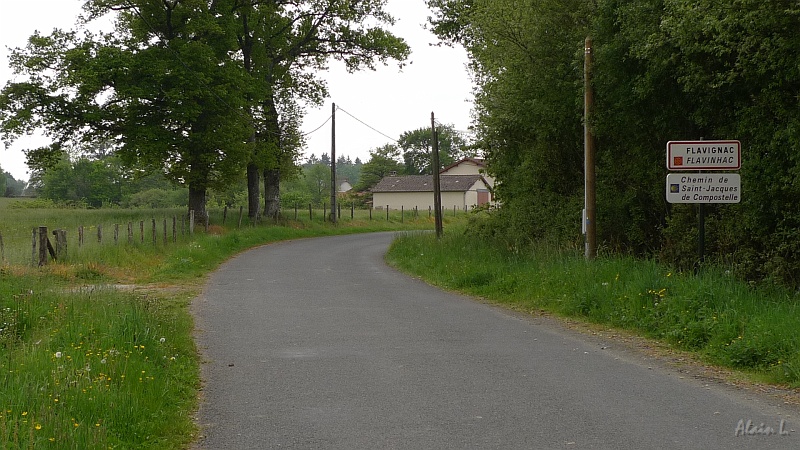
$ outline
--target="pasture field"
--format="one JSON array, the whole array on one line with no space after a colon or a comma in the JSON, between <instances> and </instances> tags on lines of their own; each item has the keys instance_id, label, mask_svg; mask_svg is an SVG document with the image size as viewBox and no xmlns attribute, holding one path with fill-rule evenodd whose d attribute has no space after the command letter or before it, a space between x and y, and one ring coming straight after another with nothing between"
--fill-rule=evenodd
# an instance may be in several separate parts
<instances>
[{"instance_id":1,"label":"pasture field","mask_svg":"<svg viewBox=\"0 0 800 450\"><path fill-rule=\"evenodd\" d=\"M211 227L196 227L194 234L179 231L173 241L171 228L164 242L162 224L185 215L185 210L66 210L37 205L37 200L0 201L0 234L3 238L4 256L0 266L0 448L83 449L188 449L197 431L193 418L200 386L198 355L192 337L193 323L189 308L193 298L201 291L206 276L229 257L249 248L280 240L346 233L434 228L432 219L391 211L388 221L383 212L355 211L353 219L344 209L338 226L322 221L322 211L313 211L310 221L307 209L294 220L294 209L287 210L278 224L266 219L257 224L238 220L238 210L222 221L222 210L211 210ZM68 255L41 267L32 265L31 240L34 226L68 229ZM137 226L131 243L127 236L127 223L145 222L143 238ZM445 226L465 220L464 214L446 218ZM110 231L118 223L124 231L116 241ZM85 241L79 245L76 230L83 226ZM156 221L156 240L152 239L152 219ZM104 230L102 241L98 242L96 229Z\"/></svg>"}]
</instances>

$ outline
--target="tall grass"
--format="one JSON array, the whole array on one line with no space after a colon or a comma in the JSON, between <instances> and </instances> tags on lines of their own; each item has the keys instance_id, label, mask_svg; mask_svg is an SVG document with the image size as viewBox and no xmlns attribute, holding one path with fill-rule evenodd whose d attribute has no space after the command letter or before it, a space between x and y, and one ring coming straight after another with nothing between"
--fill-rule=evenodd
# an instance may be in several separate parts
<instances>
[{"instance_id":1,"label":"tall grass","mask_svg":"<svg viewBox=\"0 0 800 450\"><path fill-rule=\"evenodd\" d=\"M97 223L110 230L112 224L183 213L178 210L103 210L3 209L0 203L0 228L7 253L14 245L16 232L22 233L22 262L7 258L0 265L0 448L105 449L110 448L163 449L188 447L197 431L192 412L196 409L199 384L199 360L192 338L193 321L188 308L207 274L233 255L254 246L286 239L371 231L432 229L434 220L391 212L389 218L375 214L371 221L367 212L351 220L343 209L341 222L335 226L322 220L322 210L311 220L280 219L278 225L269 220L239 226L237 217L230 216L222 227L222 211L212 211L212 227L164 244L159 238L155 246L149 238L128 244L126 236L118 242L89 240L81 247L70 241L68 257L39 268L30 265L30 235L32 226L45 225L71 230ZM446 218L447 226L462 220L464 216Z\"/></svg>"},{"instance_id":2,"label":"tall grass","mask_svg":"<svg viewBox=\"0 0 800 450\"><path fill-rule=\"evenodd\" d=\"M800 387L800 297L795 293L773 287L755 287L736 280L724 270L711 268L698 275L675 273L653 262L621 257L602 257L589 263L576 251L560 251L544 247L521 253L510 251L484 241L477 241L462 233L447 233L440 242L430 235L408 235L395 241L387 257L392 263L437 285L479 296L523 310L542 310L631 330L669 343L677 348L696 352L712 363L753 372L771 382Z\"/></svg>"},{"instance_id":3,"label":"tall grass","mask_svg":"<svg viewBox=\"0 0 800 450\"><path fill-rule=\"evenodd\" d=\"M194 391L198 385L197 358L191 337L192 322L185 310L189 300L184 296L156 296L99 288L77 288L54 282L51 276L11 275L5 269L0 275L0 323L0 409L0 448L73 448L77 449L110 448L176 448L189 442L194 426L185 413L195 406Z\"/></svg>"}]
</instances>

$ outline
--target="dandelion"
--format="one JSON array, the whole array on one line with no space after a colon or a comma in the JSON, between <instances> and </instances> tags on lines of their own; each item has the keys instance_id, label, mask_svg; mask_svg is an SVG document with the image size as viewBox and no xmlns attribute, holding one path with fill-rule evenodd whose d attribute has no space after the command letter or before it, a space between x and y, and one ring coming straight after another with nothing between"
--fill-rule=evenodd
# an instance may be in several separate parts
<instances>
[{"instance_id":1,"label":"dandelion","mask_svg":"<svg viewBox=\"0 0 800 450\"><path fill-rule=\"evenodd\" d=\"M28 412L27 411L23 411L21 415L24 417L28 415Z\"/></svg>"},{"instance_id":2,"label":"dandelion","mask_svg":"<svg viewBox=\"0 0 800 450\"><path fill-rule=\"evenodd\" d=\"M61 358L62 356L62 352L59 351L55 353L55 358Z\"/></svg>"},{"instance_id":3,"label":"dandelion","mask_svg":"<svg viewBox=\"0 0 800 450\"><path fill-rule=\"evenodd\" d=\"M42 429L42 425L38 423L36 423L34 427L36 430L40 430Z\"/></svg>"},{"instance_id":4,"label":"dandelion","mask_svg":"<svg viewBox=\"0 0 800 450\"><path fill-rule=\"evenodd\" d=\"M161 342L159 343L163 343L161 344L165 343L166 340L165 337L161 337L159 341Z\"/></svg>"}]
</instances>

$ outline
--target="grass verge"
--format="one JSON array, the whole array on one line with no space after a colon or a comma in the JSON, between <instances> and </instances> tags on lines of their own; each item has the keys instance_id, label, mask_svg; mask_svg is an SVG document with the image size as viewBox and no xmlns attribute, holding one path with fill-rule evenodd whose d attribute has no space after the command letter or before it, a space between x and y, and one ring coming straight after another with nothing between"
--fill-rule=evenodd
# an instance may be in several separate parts
<instances>
[{"instance_id":1,"label":"grass verge","mask_svg":"<svg viewBox=\"0 0 800 450\"><path fill-rule=\"evenodd\" d=\"M439 242L431 235L409 235L396 240L386 257L390 263L435 285L481 297L497 303L528 311L544 310L561 316L577 318L628 330L666 342L676 348L697 353L707 362L743 371L760 380L795 388L800 387L800 305L798 294L775 288L757 288L736 280L724 271L710 269L697 276L675 273L653 262L619 257L602 257L589 263L577 252L557 251L543 247L524 254L512 252L471 238L463 233L449 232Z\"/></svg>"},{"instance_id":2,"label":"grass verge","mask_svg":"<svg viewBox=\"0 0 800 450\"><path fill-rule=\"evenodd\" d=\"M413 221L351 221L335 226L331 224L287 221L278 226L256 226L239 229L218 227L170 245L122 244L72 251L68 259L40 268L0 263L0 449L110 449L149 449L188 448L197 431L193 420L199 385L199 358L192 338L193 322L188 305L203 286L205 277L231 256L252 247L281 240L361 232L431 229L433 221L421 218Z\"/></svg>"}]
</instances>

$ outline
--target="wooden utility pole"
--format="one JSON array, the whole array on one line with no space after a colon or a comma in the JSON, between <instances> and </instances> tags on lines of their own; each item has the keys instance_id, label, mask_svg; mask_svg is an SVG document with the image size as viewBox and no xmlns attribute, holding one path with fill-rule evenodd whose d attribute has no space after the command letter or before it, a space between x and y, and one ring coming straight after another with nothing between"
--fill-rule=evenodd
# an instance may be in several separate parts
<instances>
[{"instance_id":1,"label":"wooden utility pole","mask_svg":"<svg viewBox=\"0 0 800 450\"><path fill-rule=\"evenodd\" d=\"M588 36L585 41L585 62L584 66L585 92L584 132L585 148L585 247L585 258L594 260L597 252L596 229L596 183L595 160L595 147L594 138L591 128L593 104L593 91L591 83L593 56L592 40Z\"/></svg>"},{"instance_id":2,"label":"wooden utility pole","mask_svg":"<svg viewBox=\"0 0 800 450\"><path fill-rule=\"evenodd\" d=\"M438 133L436 129L435 116L433 112L431 114L432 138L432 167L434 194L435 226L437 239L441 239L443 232L441 200L440 179L439 166L440 168L439 155Z\"/></svg>"},{"instance_id":3,"label":"wooden utility pole","mask_svg":"<svg viewBox=\"0 0 800 450\"><path fill-rule=\"evenodd\" d=\"M336 175L336 122L335 118L336 112L336 106L334 102L332 105L332 114L331 118L332 122L331 145L331 161L330 165L331 171L331 185L330 190L331 212L330 221L335 224L337 223L337 198Z\"/></svg>"}]
</instances>

